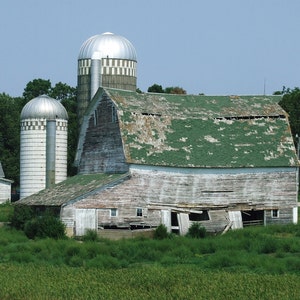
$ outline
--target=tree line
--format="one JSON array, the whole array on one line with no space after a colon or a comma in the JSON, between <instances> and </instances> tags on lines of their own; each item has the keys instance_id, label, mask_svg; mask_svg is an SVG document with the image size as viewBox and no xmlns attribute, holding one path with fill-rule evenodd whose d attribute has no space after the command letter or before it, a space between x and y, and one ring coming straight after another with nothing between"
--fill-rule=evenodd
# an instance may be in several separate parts
<instances>
[{"instance_id":1,"label":"tree line","mask_svg":"<svg viewBox=\"0 0 300 300\"><path fill-rule=\"evenodd\" d=\"M59 81L53 86L50 80L38 79L34 79L28 83L24 89L22 96L18 97L12 97L5 93L0 93L0 158L6 178L14 180L13 189L19 187L20 165L20 114L25 104L34 98L40 95L45 94L55 99L59 100L66 109L69 117L68 124L68 157L67 170L68 176L76 175L76 170L73 165L76 152L78 136L77 109L77 89ZM273 94L281 94L282 98L279 103L289 116L291 130L296 144L299 140L295 137L300 135L300 90L298 87L291 89L283 87L282 91L277 91ZM176 86L163 88L161 85L155 83L148 88L147 92L177 94L186 94L186 91L181 87ZM137 92L143 92L137 89Z\"/></svg>"}]
</instances>

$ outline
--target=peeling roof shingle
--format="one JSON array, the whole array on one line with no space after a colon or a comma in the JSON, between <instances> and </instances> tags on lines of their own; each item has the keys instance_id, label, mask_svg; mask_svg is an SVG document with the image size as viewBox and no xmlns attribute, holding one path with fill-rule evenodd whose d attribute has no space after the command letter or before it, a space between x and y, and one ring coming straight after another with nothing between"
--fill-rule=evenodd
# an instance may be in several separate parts
<instances>
[{"instance_id":1,"label":"peeling roof shingle","mask_svg":"<svg viewBox=\"0 0 300 300\"><path fill-rule=\"evenodd\" d=\"M113 100L118 109L119 120L127 163L183 167L272 167L297 166L297 159L286 113L278 104L280 97L276 96L208 96L157 94L140 94L128 91L111 89L105 89L105 93Z\"/></svg>"}]
</instances>

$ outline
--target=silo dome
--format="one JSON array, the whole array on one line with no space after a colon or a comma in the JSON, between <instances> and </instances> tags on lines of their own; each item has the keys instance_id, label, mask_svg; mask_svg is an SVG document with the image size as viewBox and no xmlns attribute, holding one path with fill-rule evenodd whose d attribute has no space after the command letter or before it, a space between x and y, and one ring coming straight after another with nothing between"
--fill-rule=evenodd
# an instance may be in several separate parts
<instances>
[{"instance_id":1,"label":"silo dome","mask_svg":"<svg viewBox=\"0 0 300 300\"><path fill-rule=\"evenodd\" d=\"M66 110L62 104L58 101L46 95L41 95L29 101L23 108L21 114L21 120L28 119L44 119L48 120L53 119L62 119L67 120L68 116Z\"/></svg>"},{"instance_id":2,"label":"silo dome","mask_svg":"<svg viewBox=\"0 0 300 300\"><path fill-rule=\"evenodd\" d=\"M83 43L80 49L78 57L77 82L77 112L79 125L81 125L85 113L89 103L96 94L100 87L136 91L137 87L137 56L136 51L130 41L123 37L109 32L92 36Z\"/></svg>"},{"instance_id":3,"label":"silo dome","mask_svg":"<svg viewBox=\"0 0 300 300\"><path fill-rule=\"evenodd\" d=\"M100 57L99 58L125 59L135 61L137 61L137 56L136 51L131 42L122 36L117 35L107 32L100 35L95 35L86 40L81 47L78 58L79 60L84 59L92 59L96 52Z\"/></svg>"}]
</instances>

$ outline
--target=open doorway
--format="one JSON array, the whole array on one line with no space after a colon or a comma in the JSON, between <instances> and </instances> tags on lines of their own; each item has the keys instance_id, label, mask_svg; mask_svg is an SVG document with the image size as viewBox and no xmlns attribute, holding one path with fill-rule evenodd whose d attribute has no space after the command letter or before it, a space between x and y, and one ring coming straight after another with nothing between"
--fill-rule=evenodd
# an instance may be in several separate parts
<instances>
[{"instance_id":1,"label":"open doorway","mask_svg":"<svg viewBox=\"0 0 300 300\"><path fill-rule=\"evenodd\" d=\"M178 219L177 212L171 212L171 228L173 233L179 234L179 224Z\"/></svg>"},{"instance_id":2,"label":"open doorway","mask_svg":"<svg viewBox=\"0 0 300 300\"><path fill-rule=\"evenodd\" d=\"M264 225L264 210L253 210L249 211L242 211L242 217L243 227L251 226L255 226Z\"/></svg>"}]
</instances>

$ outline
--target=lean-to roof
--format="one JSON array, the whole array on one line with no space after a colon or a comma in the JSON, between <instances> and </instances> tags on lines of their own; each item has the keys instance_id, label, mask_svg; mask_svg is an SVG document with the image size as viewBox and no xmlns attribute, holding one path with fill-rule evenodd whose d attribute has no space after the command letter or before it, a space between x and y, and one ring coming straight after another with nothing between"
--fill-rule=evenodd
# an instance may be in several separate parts
<instances>
[{"instance_id":1,"label":"lean-to roof","mask_svg":"<svg viewBox=\"0 0 300 300\"><path fill-rule=\"evenodd\" d=\"M53 186L52 188L46 189L22 199L16 202L16 204L21 205L23 204L28 205L41 206L45 205L50 206L60 206L66 203L74 202L79 200L87 196L104 188L114 185L128 177L128 174L88 174L86 175L78 175L71 177L64 181Z\"/></svg>"}]
</instances>

